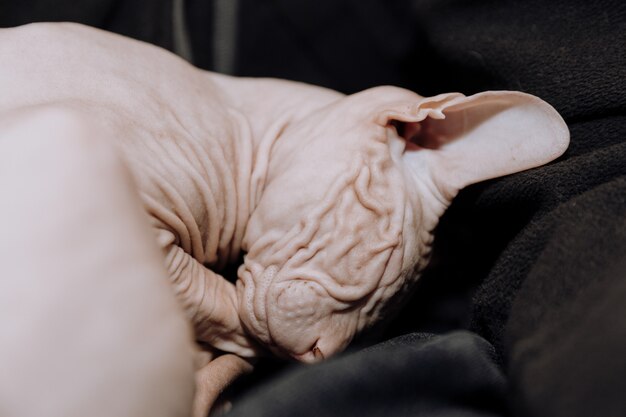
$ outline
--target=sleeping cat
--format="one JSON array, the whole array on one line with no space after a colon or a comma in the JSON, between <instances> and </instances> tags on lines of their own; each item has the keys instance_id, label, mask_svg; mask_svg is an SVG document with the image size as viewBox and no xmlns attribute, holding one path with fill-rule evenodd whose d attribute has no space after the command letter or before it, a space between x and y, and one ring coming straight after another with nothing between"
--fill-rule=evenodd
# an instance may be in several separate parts
<instances>
[{"instance_id":1,"label":"sleeping cat","mask_svg":"<svg viewBox=\"0 0 626 417\"><path fill-rule=\"evenodd\" d=\"M193 390L193 339L211 348L249 358L265 351L311 363L339 352L358 334L391 315L427 263L434 230L441 216L461 187L538 166L559 157L568 146L569 132L559 114L541 99L519 92L487 92L468 97L455 92L427 98L397 87L378 87L348 96L327 89L284 80L237 78L202 71L160 48L76 24L37 24L0 31L0 167L0 189L11 204L0 207L0 217L8 244L0 248L0 260L11 273L0 289L12 327L32 329L28 337L17 331L6 336L13 342L0 348L0 358L10 359L26 383L55 372L48 365L75 370L57 380L59 393L31 414L62 415L96 410L103 415L186 415ZM37 365L19 355L20 345L41 346L63 333L73 340L46 352L52 361ZM220 276L221 269L244 253L235 285ZM96 338L113 350L93 358L80 358ZM15 288L14 281L29 283L47 303ZM12 407L36 407L20 399L20 385L13 384ZM102 375L123 375L126 368L136 381L127 387L122 377L102 380ZM56 316L47 310L59 305L67 307L67 315ZM124 395L141 383L145 394ZM171 390L176 380L181 394L160 395ZM166 279L178 303L169 302ZM69 400L82 391L86 403ZM35 204L43 216L27 215ZM84 360L76 369L63 364ZM184 323L193 324L193 338ZM26 258L34 269L22 268ZM92 389L100 392L89 402Z\"/></svg>"}]
</instances>

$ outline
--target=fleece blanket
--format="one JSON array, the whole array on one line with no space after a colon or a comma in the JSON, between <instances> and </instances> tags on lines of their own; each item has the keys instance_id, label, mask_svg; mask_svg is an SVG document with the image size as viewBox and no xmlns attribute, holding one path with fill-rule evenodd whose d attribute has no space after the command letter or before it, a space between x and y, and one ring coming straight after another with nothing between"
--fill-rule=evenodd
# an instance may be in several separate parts
<instances>
[{"instance_id":1,"label":"fleece blanket","mask_svg":"<svg viewBox=\"0 0 626 417\"><path fill-rule=\"evenodd\" d=\"M376 341L355 346L343 355L313 367L260 360L255 374L237 383L227 394L235 404L228 416L591 416L621 416L626 414L626 117L626 3L616 0L493 1L437 0L239 0L230 2L228 32L217 30L226 3L189 0L181 3L194 64L210 69L224 69L236 75L269 76L301 80L349 93L378 84L395 84L429 95L456 90L468 94L491 89L522 90L545 99L563 115L571 131L571 146L565 155L550 165L465 189L450 207L437 231L433 262L404 309ZM50 2L31 0L17 3L1 0L0 25L7 26L39 20L74 20L108 29L175 49L175 2L125 1ZM222 45L214 34L227 32L232 49L227 66L216 52Z\"/></svg>"}]
</instances>

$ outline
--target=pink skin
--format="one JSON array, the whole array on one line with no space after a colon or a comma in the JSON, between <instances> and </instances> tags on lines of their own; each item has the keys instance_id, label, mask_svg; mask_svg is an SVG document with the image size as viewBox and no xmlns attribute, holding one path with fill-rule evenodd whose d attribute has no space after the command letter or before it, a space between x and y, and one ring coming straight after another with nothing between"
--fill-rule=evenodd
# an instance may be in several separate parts
<instances>
[{"instance_id":1,"label":"pink skin","mask_svg":"<svg viewBox=\"0 0 626 417\"><path fill-rule=\"evenodd\" d=\"M268 79L239 79L201 71L159 48L75 24L40 24L0 30L0 157L23 155L23 164L0 164L0 186L13 204L0 206L0 220L7 244L0 252L3 267L22 280L0 282L1 304L14 318L0 329L34 329L9 335L14 343L0 345L0 358L13 358L21 346L29 346L33 355L44 355L38 348L61 333L75 336L61 344L52 362L57 368L23 357L10 362L25 383L15 388L13 407L27 406L27 381L48 381L61 368L72 364L73 376L64 381L68 390L39 403L51 415L93 415L95 408L105 415L188 415L196 385L195 415L203 414L223 387L251 366L232 354L202 365L193 382L193 343L183 318L194 326L196 341L243 357L259 355L261 344L279 355L312 362L339 352L359 333L390 314L392 299L406 293L428 260L433 228L458 190L466 185L545 164L564 153L570 139L564 122L549 105L535 97L515 92L488 92L469 97L454 93L427 98L397 87L378 87L350 96L304 84ZM69 352L80 352L84 342L106 334L110 361L77 363ZM127 398L114 376L130 363L137 364L130 374L146 376L146 393ZM95 384L109 396L119 395L120 401L72 402L72 384L94 391ZM77 322L50 313L60 303L84 310L73 318L108 312L103 323ZM221 268L243 253L247 253L235 287L218 274ZM50 252L51 260L65 260L59 264L31 261L29 255ZM60 193L37 191L39 178L47 178ZM151 357L144 341L169 340ZM167 395L170 385L153 381L180 381L178 395ZM27 282L40 293L20 292L16 282ZM177 305L162 283L168 277ZM36 207L44 207L46 216L36 216ZM141 338L128 329L144 328ZM79 217L70 207L83 207Z\"/></svg>"},{"instance_id":2,"label":"pink skin","mask_svg":"<svg viewBox=\"0 0 626 417\"><path fill-rule=\"evenodd\" d=\"M569 135L565 123L549 105L535 97L515 92L488 92L469 97L458 94L445 94L430 98L424 98L405 90L392 87L379 87L334 101L287 127L276 142L263 193L250 219L242 247L248 252L237 282L242 320L247 329L275 352L311 363L344 349L354 336L390 314L391 299L401 297L410 287L428 261L433 231L440 217L459 190L469 184L539 166L561 155L568 145ZM402 123L402 137L397 131L398 122Z\"/></svg>"}]
</instances>

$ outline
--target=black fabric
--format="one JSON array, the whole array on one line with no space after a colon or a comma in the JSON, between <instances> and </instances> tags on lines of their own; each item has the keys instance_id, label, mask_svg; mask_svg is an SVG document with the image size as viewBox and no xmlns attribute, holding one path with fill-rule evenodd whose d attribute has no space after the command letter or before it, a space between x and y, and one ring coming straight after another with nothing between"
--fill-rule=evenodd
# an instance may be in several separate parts
<instances>
[{"instance_id":1,"label":"black fabric","mask_svg":"<svg viewBox=\"0 0 626 417\"><path fill-rule=\"evenodd\" d=\"M214 12L213 1L199 0L185 0L185 6L186 24L189 36L190 45L193 56L193 64L201 68L210 70L214 70L213 59L214 49L213 45L214 39Z\"/></svg>"},{"instance_id":2,"label":"black fabric","mask_svg":"<svg viewBox=\"0 0 626 417\"><path fill-rule=\"evenodd\" d=\"M300 80L348 92L355 92L374 85L391 84L404 84L413 78L411 74L399 71L397 67L400 62L412 49L411 20L406 11L407 2L403 0L352 0L334 1L242 0L240 10L241 33L238 48L237 75L269 76Z\"/></svg>"},{"instance_id":3,"label":"black fabric","mask_svg":"<svg viewBox=\"0 0 626 417\"><path fill-rule=\"evenodd\" d=\"M564 156L549 165L468 188L461 193L444 216L436 234L432 265L419 282L414 295L398 318L389 325L381 343L361 352L357 349L317 366L292 366L283 372L275 362L261 361L256 374L232 388L235 416L280 415L451 416L626 416L626 195L626 4L621 0L515 0L239 0L235 75L284 77L330 87L348 93L381 84L397 84L426 95L459 90L467 94L490 89L522 90L542 97L563 115L571 131L571 146ZM171 2L123 1L48 2L31 0L18 3L0 0L0 26L40 20L75 20L134 36L171 48ZM195 63L212 70L214 2L189 0L186 7Z\"/></svg>"},{"instance_id":4,"label":"black fabric","mask_svg":"<svg viewBox=\"0 0 626 417\"><path fill-rule=\"evenodd\" d=\"M547 215L543 221L551 229L550 238L531 269L513 302L505 334L508 341L509 374L514 385L515 407L519 415L548 416L587 416L600 414L604 416L623 416L626 412L625 384L626 368L626 175L593 188L571 199Z\"/></svg>"},{"instance_id":5,"label":"black fabric","mask_svg":"<svg viewBox=\"0 0 626 417\"><path fill-rule=\"evenodd\" d=\"M43 22L47 21L56 22L76 22L100 28L145 41L161 46L169 50L173 50L172 17L172 10L173 6L171 0L79 0L0 0L0 27L12 27L34 22Z\"/></svg>"},{"instance_id":6,"label":"black fabric","mask_svg":"<svg viewBox=\"0 0 626 417\"><path fill-rule=\"evenodd\" d=\"M481 338L468 332L463 331L437 336L430 334L413 334L396 338L353 354L335 358L314 367L300 367L277 377L273 383L265 384L237 402L229 416L261 416L276 417L285 416L314 417L351 416L358 417L381 416L417 416L440 417L447 416L470 417L502 415L506 409L506 382L500 370L493 362L493 347Z\"/></svg>"}]
</instances>

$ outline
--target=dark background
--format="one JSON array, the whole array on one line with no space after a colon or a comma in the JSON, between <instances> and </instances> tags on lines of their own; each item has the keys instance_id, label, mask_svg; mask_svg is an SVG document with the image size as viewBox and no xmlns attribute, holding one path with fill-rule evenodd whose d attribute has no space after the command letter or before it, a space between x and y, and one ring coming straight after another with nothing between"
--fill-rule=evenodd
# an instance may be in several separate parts
<instances>
[{"instance_id":1,"label":"dark background","mask_svg":"<svg viewBox=\"0 0 626 417\"><path fill-rule=\"evenodd\" d=\"M390 325L378 344L368 348L356 347L346 354L314 367L291 366L277 373L278 363L260 362L257 374L232 391L236 399L232 415L487 416L503 415L538 416L626 416L626 69L626 2L614 0L495 1L433 0L328 0L150 1L146 0L0 1L0 26L13 26L34 21L77 21L151 42L181 54L202 68L238 75L280 77L308 82L350 93L376 85L395 84L428 95L457 90L466 94L492 89L521 90L548 100L563 116L571 131L571 146L564 156L547 166L470 187L457 197L437 229L433 262L403 312Z\"/></svg>"}]
</instances>

